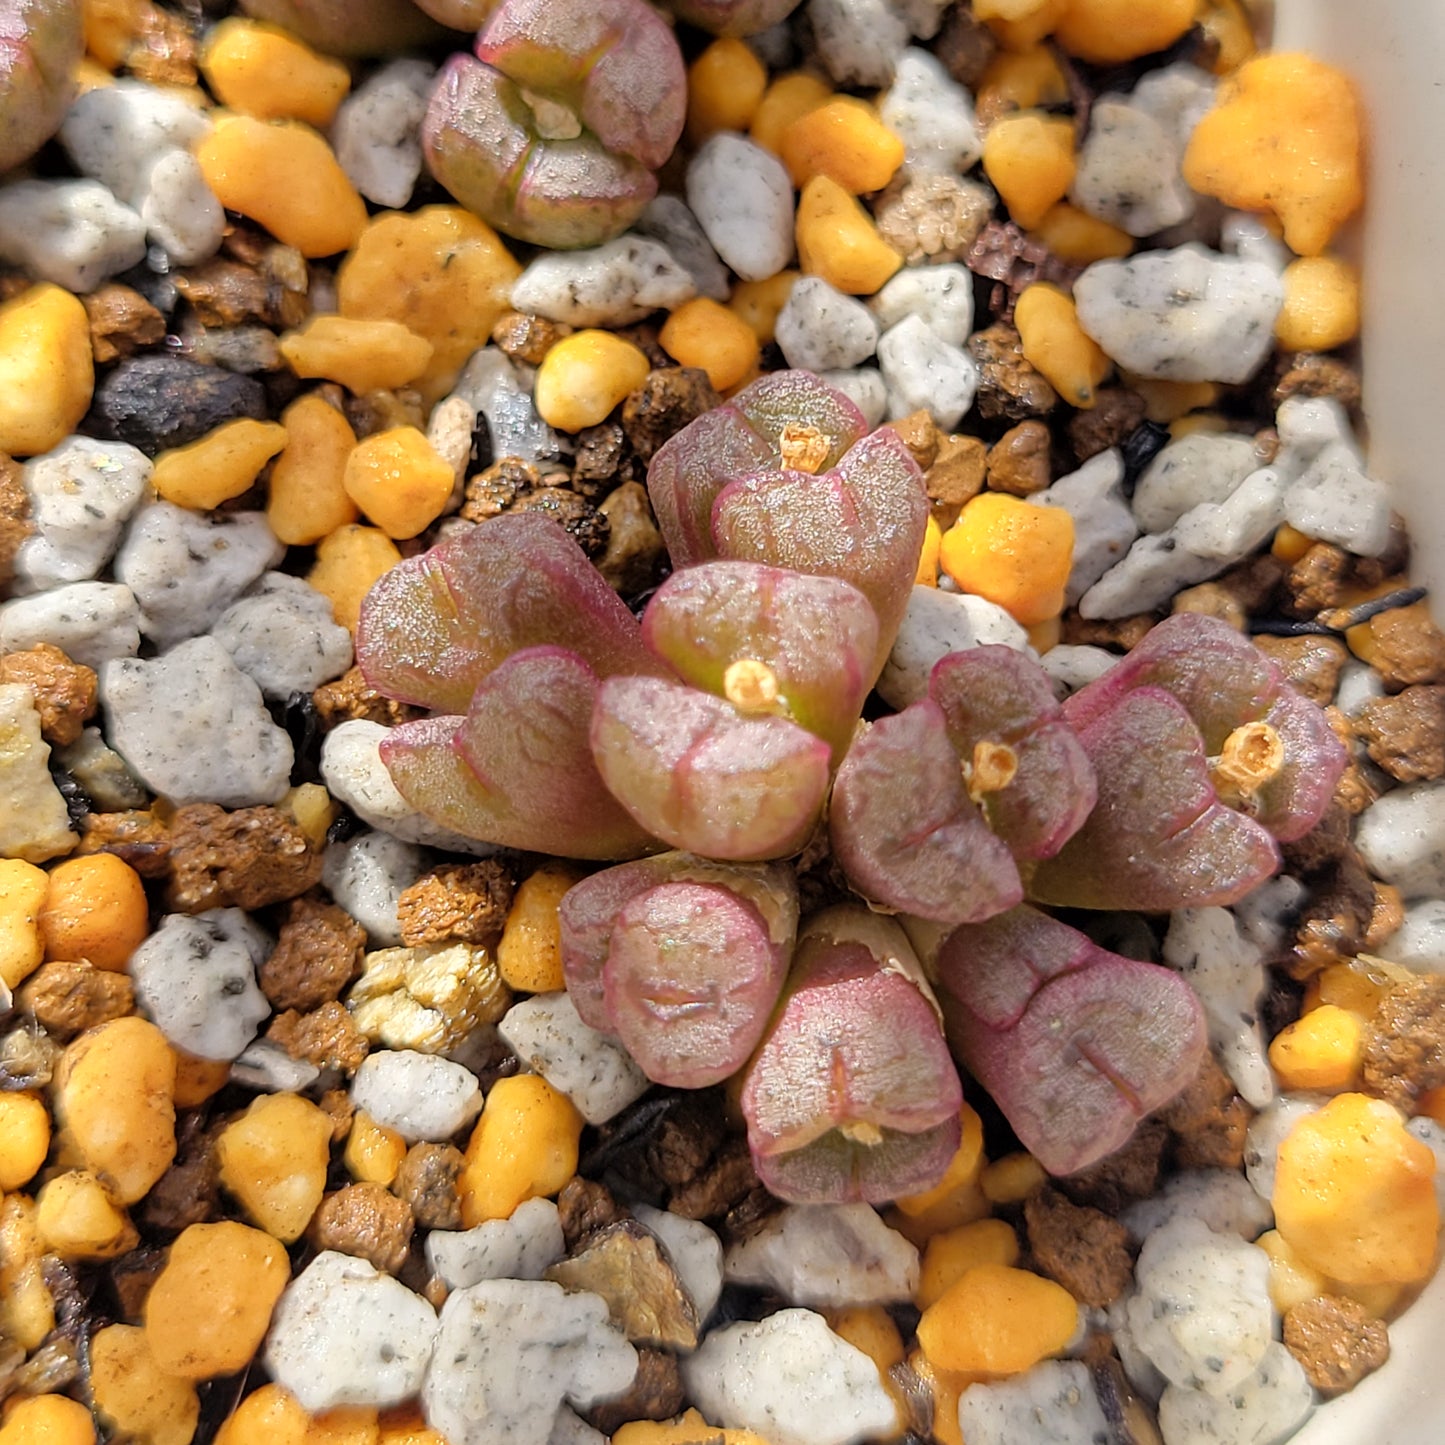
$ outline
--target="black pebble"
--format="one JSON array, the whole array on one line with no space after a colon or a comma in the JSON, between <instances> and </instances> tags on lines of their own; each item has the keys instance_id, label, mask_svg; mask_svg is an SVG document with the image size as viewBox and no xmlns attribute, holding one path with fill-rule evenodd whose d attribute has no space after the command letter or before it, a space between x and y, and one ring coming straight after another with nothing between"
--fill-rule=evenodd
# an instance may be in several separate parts
<instances>
[{"instance_id":1,"label":"black pebble","mask_svg":"<svg viewBox=\"0 0 1445 1445\"><path fill-rule=\"evenodd\" d=\"M165 449L186 445L229 421L245 417L263 421L268 415L265 389L258 380L180 357L153 355L127 359L115 367L98 388L84 430L93 436L124 441L153 456Z\"/></svg>"}]
</instances>

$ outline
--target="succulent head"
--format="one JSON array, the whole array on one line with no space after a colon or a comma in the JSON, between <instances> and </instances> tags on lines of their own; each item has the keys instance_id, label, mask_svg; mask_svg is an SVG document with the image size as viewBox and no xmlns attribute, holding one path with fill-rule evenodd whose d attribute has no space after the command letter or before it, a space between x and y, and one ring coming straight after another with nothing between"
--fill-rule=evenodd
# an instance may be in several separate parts
<instances>
[{"instance_id":1,"label":"succulent head","mask_svg":"<svg viewBox=\"0 0 1445 1445\"><path fill-rule=\"evenodd\" d=\"M240 8L251 17L280 25L317 49L340 56L355 57L385 56L443 39L445 31L408 0L241 0Z\"/></svg>"},{"instance_id":2,"label":"succulent head","mask_svg":"<svg viewBox=\"0 0 1445 1445\"><path fill-rule=\"evenodd\" d=\"M0 0L0 171L6 171L28 160L57 130L74 93L74 70L83 53L81 0Z\"/></svg>"},{"instance_id":3,"label":"succulent head","mask_svg":"<svg viewBox=\"0 0 1445 1445\"><path fill-rule=\"evenodd\" d=\"M430 99L423 129L424 148L432 173L459 201L501 231L519 239L557 249L596 245L620 233L638 216L657 190L653 170L666 160L682 131L686 99L684 63L669 25L645 0L594 0L584 5L559 5L553 0L502 0L476 38L475 56L456 54L444 65Z\"/></svg>"},{"instance_id":4,"label":"succulent head","mask_svg":"<svg viewBox=\"0 0 1445 1445\"><path fill-rule=\"evenodd\" d=\"M797 7L801 0L664 0L666 7L683 20L717 36L738 37L753 35L783 20Z\"/></svg>"}]
</instances>

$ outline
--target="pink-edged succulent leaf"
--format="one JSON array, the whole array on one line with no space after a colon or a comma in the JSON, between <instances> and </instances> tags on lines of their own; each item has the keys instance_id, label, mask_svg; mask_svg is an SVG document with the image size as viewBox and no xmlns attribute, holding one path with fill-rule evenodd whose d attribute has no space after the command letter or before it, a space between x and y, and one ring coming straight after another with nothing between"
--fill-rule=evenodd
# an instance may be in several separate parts
<instances>
[{"instance_id":1,"label":"pink-edged succulent leaf","mask_svg":"<svg viewBox=\"0 0 1445 1445\"><path fill-rule=\"evenodd\" d=\"M881 905L944 923L975 922L1018 904L1023 895L1018 869L1006 846L991 831L965 787L959 756L950 741L944 715L937 703L927 698L875 723L857 739L837 772L829 812L832 852L855 889Z\"/></svg>"},{"instance_id":2,"label":"pink-edged succulent leaf","mask_svg":"<svg viewBox=\"0 0 1445 1445\"><path fill-rule=\"evenodd\" d=\"M869 431L864 416L848 398L807 371L793 370L771 373L750 384L728 404L703 414L657 449L648 469L649 496L675 569L687 568L720 555L712 530L713 504L719 492L733 479L782 469L782 440L787 427L807 426L819 433L822 467L831 467Z\"/></svg>"},{"instance_id":3,"label":"pink-edged succulent leaf","mask_svg":"<svg viewBox=\"0 0 1445 1445\"><path fill-rule=\"evenodd\" d=\"M1052 856L1083 823L1096 803L1096 785L1093 768L1078 738L1064 720L1047 674L1033 659L1010 647L987 645L947 655L936 664L929 678L929 694L943 711L950 740L959 758L971 766L977 747L1001 743L1016 761L1016 773L1005 785L981 794L981 805L990 827L1019 861Z\"/></svg>"},{"instance_id":4,"label":"pink-edged succulent leaf","mask_svg":"<svg viewBox=\"0 0 1445 1445\"><path fill-rule=\"evenodd\" d=\"M796 853L812 831L827 791L830 751L826 743L795 724L777 716L743 716L722 698L655 678L614 677L599 689L591 730L593 756L606 785L642 828L677 848L719 859L753 862Z\"/></svg>"},{"instance_id":5,"label":"pink-edged succulent leaf","mask_svg":"<svg viewBox=\"0 0 1445 1445\"><path fill-rule=\"evenodd\" d=\"M801 0L665 0L666 7L680 18L715 35L725 37L743 37L756 34L783 20L797 8Z\"/></svg>"},{"instance_id":6,"label":"pink-edged succulent leaf","mask_svg":"<svg viewBox=\"0 0 1445 1445\"><path fill-rule=\"evenodd\" d=\"M777 1195L794 1202L880 1202L930 1187L939 1180L960 1140L961 1087L942 1032L937 1006L900 926L859 907L843 905L814 916L802 929L781 1003L747 1072L741 1096L752 1160L761 1180Z\"/></svg>"},{"instance_id":7,"label":"pink-edged succulent leaf","mask_svg":"<svg viewBox=\"0 0 1445 1445\"><path fill-rule=\"evenodd\" d=\"M599 679L582 658L560 647L533 647L513 655L491 673L476 690L467 717L427 719L397 727L381 744L381 757L403 797L428 816L460 833L503 846L586 859L629 858L657 845L612 798L592 762L588 734Z\"/></svg>"},{"instance_id":8,"label":"pink-edged succulent leaf","mask_svg":"<svg viewBox=\"0 0 1445 1445\"><path fill-rule=\"evenodd\" d=\"M634 897L617 915L603 972L604 1005L611 1029L651 1080L674 1087L699 1088L720 1082L743 1066L760 1040L786 978L792 939L776 942L760 909L736 888L717 883L675 881L656 886ZM786 876L787 869L773 868L772 873Z\"/></svg>"},{"instance_id":9,"label":"pink-edged succulent leaf","mask_svg":"<svg viewBox=\"0 0 1445 1445\"><path fill-rule=\"evenodd\" d=\"M1247 723L1264 722L1276 730L1284 746L1283 765L1250 801L1250 816L1282 843L1301 837L1322 818L1349 758L1345 748L1335 736L1322 710L1291 687L1279 667L1246 637L1221 620L1196 613L1180 613L1161 621L1124 659L1064 703L1065 716L1075 728L1087 727L1136 687L1151 686L1164 689L1180 701L1200 731L1208 755L1219 755L1229 734Z\"/></svg>"},{"instance_id":10,"label":"pink-edged succulent leaf","mask_svg":"<svg viewBox=\"0 0 1445 1445\"><path fill-rule=\"evenodd\" d=\"M645 0L598 0L561 4L554 0L505 0L476 39L476 56L528 91L568 108L609 153L629 156L651 171L667 160L682 131L686 107L686 77L681 53L671 28Z\"/></svg>"},{"instance_id":11,"label":"pink-edged succulent leaf","mask_svg":"<svg viewBox=\"0 0 1445 1445\"><path fill-rule=\"evenodd\" d=\"M1098 802L1086 821L1054 857L1039 862L1027 880L1027 895L1040 903L1100 909L1161 911L1235 902L1278 870L1280 858L1274 839L1260 824L1220 802L1212 780L1203 740L1181 701L1159 687L1136 687L1077 730L1097 777Z\"/></svg>"},{"instance_id":12,"label":"pink-edged succulent leaf","mask_svg":"<svg viewBox=\"0 0 1445 1445\"><path fill-rule=\"evenodd\" d=\"M643 642L685 682L716 695L727 695L728 668L747 659L764 664L777 684L776 711L830 743L836 762L847 749L868 690L868 675L877 651L878 623L869 601L856 588L835 578L816 577L746 562L716 561L676 572L658 589L642 617Z\"/></svg>"},{"instance_id":13,"label":"pink-edged succulent leaf","mask_svg":"<svg viewBox=\"0 0 1445 1445\"><path fill-rule=\"evenodd\" d=\"M76 90L74 73L84 50L81 0L6 0L0 8L0 171L8 171L30 158L58 129Z\"/></svg>"},{"instance_id":14,"label":"pink-edged succulent leaf","mask_svg":"<svg viewBox=\"0 0 1445 1445\"><path fill-rule=\"evenodd\" d=\"M864 592L879 619L879 644L868 679L871 686L886 661L911 595L925 533L929 506L921 471L908 448L893 430L883 428L855 443L832 470L813 472L790 470L741 478L722 487L713 505L713 534L722 555L812 574L839 577Z\"/></svg>"},{"instance_id":15,"label":"pink-edged succulent leaf","mask_svg":"<svg viewBox=\"0 0 1445 1445\"><path fill-rule=\"evenodd\" d=\"M374 585L363 602L356 640L357 657L368 684L388 696L447 713L466 712L477 685L512 654L534 645L563 645L578 654L598 675L663 671L643 645L635 619L569 535L552 519L522 512L496 518L395 566Z\"/></svg>"},{"instance_id":16,"label":"pink-edged succulent leaf","mask_svg":"<svg viewBox=\"0 0 1445 1445\"><path fill-rule=\"evenodd\" d=\"M414 0L417 7L445 26L473 33L481 29L504 0Z\"/></svg>"},{"instance_id":17,"label":"pink-edged succulent leaf","mask_svg":"<svg viewBox=\"0 0 1445 1445\"><path fill-rule=\"evenodd\" d=\"M1142 1117L1166 1103L1195 1076L1207 1043L1204 1011L1189 984L1169 970L1109 953L1072 928L1026 905L980 924L961 926L946 937L933 964L951 1043L961 1062L991 1094L1023 1144L1052 1175L1076 1173L1123 1146Z\"/></svg>"}]
</instances>

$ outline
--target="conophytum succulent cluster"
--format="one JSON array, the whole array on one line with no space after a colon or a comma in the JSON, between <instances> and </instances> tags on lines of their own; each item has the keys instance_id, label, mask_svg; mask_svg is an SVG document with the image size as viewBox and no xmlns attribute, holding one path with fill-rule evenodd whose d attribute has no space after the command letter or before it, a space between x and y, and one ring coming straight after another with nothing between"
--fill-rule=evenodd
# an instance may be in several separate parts
<instances>
[{"instance_id":1,"label":"conophytum succulent cluster","mask_svg":"<svg viewBox=\"0 0 1445 1445\"><path fill-rule=\"evenodd\" d=\"M637 620L558 525L533 514L501 516L397 566L374 587L363 608L356 652L371 687L432 713L389 734L382 755L402 795L441 825L502 846L612 863L575 886L562 902L565 979L583 1020L618 1037L655 1082L698 1088L742 1073L741 1101L758 1176L787 1200L884 1200L931 1186L958 1147L962 1096L955 1058L991 1093L1023 1143L1052 1173L1072 1173L1111 1152L1194 1075L1206 1044L1200 1004L1176 973L1110 953L1041 907L1152 912L1237 901L1279 868L1279 842L1299 837L1321 817L1347 759L1323 716L1248 639L1210 617L1170 617L1109 672L1059 704L1047 675L1029 655L996 646L951 653L934 666L924 698L868 724L859 720L910 599L928 508L922 473L890 428L870 432L853 403L807 372L768 374L670 439L650 463L648 490L675 569ZM797 873L830 853L842 901L802 918Z\"/></svg>"}]
</instances>

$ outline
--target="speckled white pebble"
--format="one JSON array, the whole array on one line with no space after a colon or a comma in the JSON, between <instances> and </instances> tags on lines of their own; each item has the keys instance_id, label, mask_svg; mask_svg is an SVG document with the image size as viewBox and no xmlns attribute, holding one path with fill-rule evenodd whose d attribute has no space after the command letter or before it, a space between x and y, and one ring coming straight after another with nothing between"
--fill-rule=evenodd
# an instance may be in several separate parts
<instances>
[{"instance_id":1,"label":"speckled white pebble","mask_svg":"<svg viewBox=\"0 0 1445 1445\"><path fill-rule=\"evenodd\" d=\"M1362 813L1357 822L1355 842L1367 865L1377 876L1399 888L1408 901L1445 895L1445 780L1408 784L1384 795Z\"/></svg>"},{"instance_id":2,"label":"speckled white pebble","mask_svg":"<svg viewBox=\"0 0 1445 1445\"><path fill-rule=\"evenodd\" d=\"M1252 212L1227 211L1221 224L1221 247L1227 253L1238 255L1242 259L1260 263L1280 275L1294 257L1284 242L1269 229L1269 225L1262 216Z\"/></svg>"},{"instance_id":3,"label":"speckled white pebble","mask_svg":"<svg viewBox=\"0 0 1445 1445\"><path fill-rule=\"evenodd\" d=\"M230 1072L231 1081L258 1092L271 1093L300 1093L320 1079L321 1068L305 1059L294 1059L277 1044L263 1038L254 1040L234 1059Z\"/></svg>"},{"instance_id":4,"label":"speckled white pebble","mask_svg":"<svg viewBox=\"0 0 1445 1445\"><path fill-rule=\"evenodd\" d=\"M724 1282L723 1247L716 1233L704 1223L672 1212L637 1203L632 1206L634 1216L659 1240L684 1289L694 1304L698 1320L705 1323L720 1297Z\"/></svg>"},{"instance_id":5,"label":"speckled white pebble","mask_svg":"<svg viewBox=\"0 0 1445 1445\"><path fill-rule=\"evenodd\" d=\"M1401 927L1387 940L1374 951L1381 957L1404 965L1418 972L1445 973L1445 899L1434 898L1420 901L1407 908Z\"/></svg>"},{"instance_id":6,"label":"speckled white pebble","mask_svg":"<svg viewBox=\"0 0 1445 1445\"><path fill-rule=\"evenodd\" d=\"M41 736L41 724L31 688L23 683L0 684L0 857L38 863L69 853L78 840L70 828L65 802L55 785L47 766L51 749Z\"/></svg>"},{"instance_id":7,"label":"speckled white pebble","mask_svg":"<svg viewBox=\"0 0 1445 1445\"><path fill-rule=\"evenodd\" d=\"M421 848L385 832L371 831L328 845L324 856L322 882L335 901L364 928L373 946L398 946L402 943L397 907L401 893L419 878L427 865Z\"/></svg>"},{"instance_id":8,"label":"speckled white pebble","mask_svg":"<svg viewBox=\"0 0 1445 1445\"><path fill-rule=\"evenodd\" d=\"M222 612L268 569L281 561L285 551L261 512L203 514L157 500L134 514L115 560L115 577L130 587L142 609L141 630L161 649L208 631Z\"/></svg>"},{"instance_id":9,"label":"speckled white pebble","mask_svg":"<svg viewBox=\"0 0 1445 1445\"><path fill-rule=\"evenodd\" d=\"M992 1384L982 1383L969 1386L958 1399L958 1421L968 1445L1019 1445L1026 1440L1048 1441L1048 1445L1092 1445L1113 1437L1098 1400L1089 1367L1076 1361L1044 1361L1018 1376Z\"/></svg>"},{"instance_id":10,"label":"speckled white pebble","mask_svg":"<svg viewBox=\"0 0 1445 1445\"><path fill-rule=\"evenodd\" d=\"M1152 533L1168 531L1188 510L1202 503L1222 503L1261 463L1252 438L1236 434L1196 432L1166 445L1157 453L1139 477L1132 500L1133 513L1141 531Z\"/></svg>"},{"instance_id":11,"label":"speckled white pebble","mask_svg":"<svg viewBox=\"0 0 1445 1445\"><path fill-rule=\"evenodd\" d=\"M210 634L225 647L239 667L258 684L267 697L283 700L294 692L309 692L344 673L352 661L351 634L333 620L330 602L302 579L278 572L265 573L249 593L223 612Z\"/></svg>"},{"instance_id":12,"label":"speckled white pebble","mask_svg":"<svg viewBox=\"0 0 1445 1445\"><path fill-rule=\"evenodd\" d=\"M595 1429L565 1405L557 1409L547 1441L547 1445L608 1445L608 1437Z\"/></svg>"},{"instance_id":13,"label":"speckled white pebble","mask_svg":"<svg viewBox=\"0 0 1445 1445\"><path fill-rule=\"evenodd\" d=\"M944 340L919 316L910 316L884 332L877 345L878 364L886 385L891 416L903 417L919 409L926 409L939 427L951 431L973 404L979 377L977 364L966 352Z\"/></svg>"},{"instance_id":14,"label":"speckled white pebble","mask_svg":"<svg viewBox=\"0 0 1445 1445\"><path fill-rule=\"evenodd\" d=\"M1092 263L1077 280L1074 291L1081 326L1121 367L1146 377L1184 381L1246 382L1273 347L1273 326L1284 299L1280 279L1267 267L1190 244L1171 251L1157 251Z\"/></svg>"},{"instance_id":15,"label":"speckled white pebble","mask_svg":"<svg viewBox=\"0 0 1445 1445\"><path fill-rule=\"evenodd\" d=\"M380 1126L394 1129L410 1142L446 1140L476 1117L482 1106L481 1090L475 1075L461 1065L435 1055L413 1050L372 1050L358 1068L352 1082L351 1097L355 1106L369 1114Z\"/></svg>"},{"instance_id":16,"label":"speckled white pebble","mask_svg":"<svg viewBox=\"0 0 1445 1445\"><path fill-rule=\"evenodd\" d=\"M1217 86L1216 77L1188 62L1177 63L1147 72L1130 93L1130 102L1161 124L1181 156L1198 122L1214 103Z\"/></svg>"},{"instance_id":17,"label":"speckled white pebble","mask_svg":"<svg viewBox=\"0 0 1445 1445\"><path fill-rule=\"evenodd\" d=\"M567 1404L583 1410L626 1389L637 1371L637 1352L609 1322L607 1306L599 1296L587 1292L567 1293L557 1284L543 1281L491 1280L452 1293L443 1306L432 1363L421 1391L425 1420L453 1445L547 1445L559 1411Z\"/></svg>"},{"instance_id":18,"label":"speckled white pebble","mask_svg":"<svg viewBox=\"0 0 1445 1445\"><path fill-rule=\"evenodd\" d=\"M1366 664L1350 659L1341 671L1334 704L1348 717L1354 718L1367 703L1385 695L1384 683L1377 671ZM0 622L3 622L3 609L0 609Z\"/></svg>"},{"instance_id":19,"label":"speckled white pebble","mask_svg":"<svg viewBox=\"0 0 1445 1445\"><path fill-rule=\"evenodd\" d=\"M905 267L894 275L868 303L882 328L889 329L910 316L917 316L927 322L933 333L951 345L963 347L972 329L974 315L973 276L963 265L949 264Z\"/></svg>"},{"instance_id":20,"label":"speckled white pebble","mask_svg":"<svg viewBox=\"0 0 1445 1445\"><path fill-rule=\"evenodd\" d=\"M650 1085L648 1080L617 1040L584 1024L567 992L535 995L515 1003L499 1023L499 1032L525 1066L544 1077L555 1088L567 1095L590 1124L602 1124L640 1097Z\"/></svg>"},{"instance_id":21,"label":"speckled white pebble","mask_svg":"<svg viewBox=\"0 0 1445 1445\"><path fill-rule=\"evenodd\" d=\"M905 168L912 174L931 171L956 176L968 171L982 156L982 141L969 92L956 82L941 62L925 50L910 46L902 52L895 64L893 83L879 100L879 119L905 144Z\"/></svg>"},{"instance_id":22,"label":"speckled white pebble","mask_svg":"<svg viewBox=\"0 0 1445 1445\"><path fill-rule=\"evenodd\" d=\"M436 69L420 59L400 59L383 66L342 102L331 127L331 139L338 162L358 191L374 204L394 208L405 207L423 167L420 128Z\"/></svg>"},{"instance_id":23,"label":"speckled white pebble","mask_svg":"<svg viewBox=\"0 0 1445 1445\"><path fill-rule=\"evenodd\" d=\"M1391 531L1391 499L1388 487L1365 474L1353 444L1335 442L1323 448L1304 472L1284 493L1284 519L1308 537L1337 545L1358 555L1372 557L1380 556L1389 544Z\"/></svg>"},{"instance_id":24,"label":"speckled white pebble","mask_svg":"<svg viewBox=\"0 0 1445 1445\"><path fill-rule=\"evenodd\" d=\"M541 419L534 406L530 374L524 378L506 355L495 346L489 346L474 352L459 378L451 399L462 398L470 405L474 419L478 412L485 416L494 456L517 456L525 461L535 462L560 456L561 444L556 432Z\"/></svg>"},{"instance_id":25,"label":"speckled white pebble","mask_svg":"<svg viewBox=\"0 0 1445 1445\"><path fill-rule=\"evenodd\" d=\"M0 258L73 292L83 294L98 288L105 280L140 263L146 255L145 223L136 211L121 202L99 181L81 180L22 180L0 187Z\"/></svg>"},{"instance_id":26,"label":"speckled white pebble","mask_svg":"<svg viewBox=\"0 0 1445 1445\"><path fill-rule=\"evenodd\" d=\"M1064 693L1071 693L1104 675L1119 659L1118 655L1098 646L1086 645L1059 644L1041 655L1040 662L1044 670Z\"/></svg>"},{"instance_id":27,"label":"speckled white pebble","mask_svg":"<svg viewBox=\"0 0 1445 1445\"><path fill-rule=\"evenodd\" d=\"M274 1312L264 1354L265 1365L274 1381L294 1396L305 1410L314 1413L344 1405L387 1407L413 1395L420 1389L437 1333L437 1318L430 1304L364 1259L331 1250L318 1254L283 1292Z\"/></svg>"},{"instance_id":28,"label":"speckled white pebble","mask_svg":"<svg viewBox=\"0 0 1445 1445\"><path fill-rule=\"evenodd\" d=\"M887 704L899 710L926 695L929 674L936 662L948 653L994 643L1027 651L1029 644L1026 630L1002 608L982 598L924 586L915 586L892 650L876 687Z\"/></svg>"},{"instance_id":29,"label":"speckled white pebble","mask_svg":"<svg viewBox=\"0 0 1445 1445\"><path fill-rule=\"evenodd\" d=\"M1069 513L1074 522L1074 546L1072 566L1066 588L1066 604L1075 605L1086 590L1123 557L1140 531L1123 492L1124 460L1117 448L1109 448L1086 461L1079 469L1056 480L1051 486L1027 498L1032 504L1058 507Z\"/></svg>"},{"instance_id":30,"label":"speckled white pebble","mask_svg":"<svg viewBox=\"0 0 1445 1445\"><path fill-rule=\"evenodd\" d=\"M710 138L698 150L688 165L685 184L687 201L712 246L723 261L744 280L765 280L784 268L792 257L794 242L794 192L788 173L776 157L737 133L724 132Z\"/></svg>"},{"instance_id":31,"label":"speckled white pebble","mask_svg":"<svg viewBox=\"0 0 1445 1445\"><path fill-rule=\"evenodd\" d=\"M1255 1371L1221 1395L1170 1385L1159 1402L1159 1425L1165 1445L1275 1445L1292 1437L1313 1411L1316 1397L1300 1364L1283 1344L1272 1341L1266 1348Z\"/></svg>"},{"instance_id":32,"label":"speckled white pebble","mask_svg":"<svg viewBox=\"0 0 1445 1445\"><path fill-rule=\"evenodd\" d=\"M822 381L843 393L858 407L870 429L875 428L882 423L888 412L887 387L877 368L865 367L819 372Z\"/></svg>"},{"instance_id":33,"label":"speckled white pebble","mask_svg":"<svg viewBox=\"0 0 1445 1445\"><path fill-rule=\"evenodd\" d=\"M818 58L833 81L841 85L878 88L889 84L909 39L909 27L889 0L810 0L805 10L813 31Z\"/></svg>"},{"instance_id":34,"label":"speckled white pebble","mask_svg":"<svg viewBox=\"0 0 1445 1445\"><path fill-rule=\"evenodd\" d=\"M822 1316L806 1309L788 1308L755 1323L741 1322L712 1330L695 1353L680 1363L689 1395L708 1420L720 1426L754 1430L774 1445L844 1445L886 1435L897 1428L896 1408L869 1356L831 1332Z\"/></svg>"},{"instance_id":35,"label":"speckled white pebble","mask_svg":"<svg viewBox=\"0 0 1445 1445\"><path fill-rule=\"evenodd\" d=\"M1299 1120L1316 1111L1325 1101L1325 1096L1305 1094L1280 1095L1253 1117L1247 1130L1243 1160L1247 1182L1266 1204L1272 1201L1277 1163L1278 1148Z\"/></svg>"},{"instance_id":36,"label":"speckled white pebble","mask_svg":"<svg viewBox=\"0 0 1445 1445\"><path fill-rule=\"evenodd\" d=\"M157 929L136 948L127 967L135 985L138 1003L174 1047L206 1060L227 1061L235 1059L255 1036L259 1024L271 1014L271 1006L257 984L255 971L268 955L271 941L241 908L211 909L197 915L167 914Z\"/></svg>"},{"instance_id":37,"label":"speckled white pebble","mask_svg":"<svg viewBox=\"0 0 1445 1445\"><path fill-rule=\"evenodd\" d=\"M41 642L50 642L78 662L96 668L109 659L134 656L139 650L141 613L131 588L119 583L82 582L0 604L0 652L25 650Z\"/></svg>"},{"instance_id":38,"label":"speckled white pebble","mask_svg":"<svg viewBox=\"0 0 1445 1445\"><path fill-rule=\"evenodd\" d=\"M20 591L41 591L94 578L114 553L124 525L144 497L153 466L141 451L122 442L104 442L73 435L52 451L29 460L23 467L23 482L30 500L33 534L22 543L15 560L17 584Z\"/></svg>"},{"instance_id":39,"label":"speckled white pebble","mask_svg":"<svg viewBox=\"0 0 1445 1445\"><path fill-rule=\"evenodd\" d=\"M1273 1224L1272 1208L1251 1186L1245 1176L1234 1170L1209 1169L1188 1171L1171 1176L1161 1191L1126 1208L1118 1217L1137 1243L1174 1220L1188 1218L1200 1220L1218 1234L1232 1234L1251 1243Z\"/></svg>"},{"instance_id":40,"label":"speckled white pebble","mask_svg":"<svg viewBox=\"0 0 1445 1445\"><path fill-rule=\"evenodd\" d=\"M158 155L145 176L145 195L138 208L148 234L174 265L196 265L216 254L228 226L223 208L207 182L198 160L189 152L176 149Z\"/></svg>"},{"instance_id":41,"label":"speckled white pebble","mask_svg":"<svg viewBox=\"0 0 1445 1445\"><path fill-rule=\"evenodd\" d=\"M662 243L644 236L625 235L600 246L575 251L542 253L525 269L512 288L512 305L518 310L580 327L618 326L630 324L657 310L672 310L697 293L691 276Z\"/></svg>"},{"instance_id":42,"label":"speckled white pebble","mask_svg":"<svg viewBox=\"0 0 1445 1445\"><path fill-rule=\"evenodd\" d=\"M1106 94L1096 99L1090 110L1089 129L1081 148L1069 199L1086 212L1139 238L1184 222L1193 212L1194 198L1179 173L1180 154L1173 139L1155 118L1120 94Z\"/></svg>"},{"instance_id":43,"label":"speckled white pebble","mask_svg":"<svg viewBox=\"0 0 1445 1445\"><path fill-rule=\"evenodd\" d=\"M839 292L821 277L805 276L796 280L776 321L776 340L790 366L816 372L853 367L873 356L879 337L879 326L869 308L855 298Z\"/></svg>"},{"instance_id":44,"label":"speckled white pebble","mask_svg":"<svg viewBox=\"0 0 1445 1445\"><path fill-rule=\"evenodd\" d=\"M288 735L272 721L256 684L237 668L221 644L206 636L189 640L153 660L119 659L104 663L99 672L99 695L109 720L107 739L142 781L176 805L209 801L230 809L278 802L288 786L294 751Z\"/></svg>"},{"instance_id":45,"label":"speckled white pebble","mask_svg":"<svg viewBox=\"0 0 1445 1445\"><path fill-rule=\"evenodd\" d=\"M864 1203L789 1206L772 1216L761 1228L726 1251L725 1276L730 1283L764 1286L792 1304L821 1308L901 1303L910 1300L918 1288L919 1251L903 1236L885 1224L875 1209Z\"/></svg>"},{"instance_id":46,"label":"speckled white pebble","mask_svg":"<svg viewBox=\"0 0 1445 1445\"><path fill-rule=\"evenodd\" d=\"M728 272L687 203L677 196L665 194L653 198L633 227L637 232L661 243L692 278L697 294L721 302L728 300L731 288Z\"/></svg>"},{"instance_id":47,"label":"speckled white pebble","mask_svg":"<svg viewBox=\"0 0 1445 1445\"><path fill-rule=\"evenodd\" d=\"M507 1219L488 1220L471 1229L459 1231L433 1229L427 1236L425 1250L429 1267L451 1290L468 1287L490 1279L541 1279L545 1269L565 1256L566 1246L557 1206L551 1200L538 1198L523 1201Z\"/></svg>"}]
</instances>

